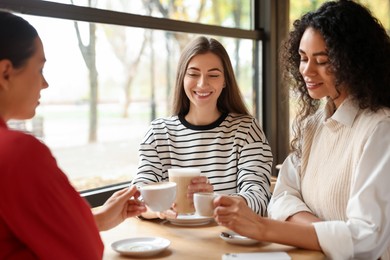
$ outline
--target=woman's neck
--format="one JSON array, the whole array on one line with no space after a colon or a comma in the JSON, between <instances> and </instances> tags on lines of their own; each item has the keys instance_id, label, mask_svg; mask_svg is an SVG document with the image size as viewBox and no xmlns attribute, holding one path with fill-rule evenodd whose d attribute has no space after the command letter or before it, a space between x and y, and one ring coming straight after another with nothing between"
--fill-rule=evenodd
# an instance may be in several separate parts
<instances>
[{"instance_id":1,"label":"woman's neck","mask_svg":"<svg viewBox=\"0 0 390 260\"><path fill-rule=\"evenodd\" d=\"M335 109L337 109L344 101L348 96L348 94L345 88L343 88L337 93L339 94L335 97L329 97L332 99L335 106Z\"/></svg>"},{"instance_id":2,"label":"woman's neck","mask_svg":"<svg viewBox=\"0 0 390 260\"><path fill-rule=\"evenodd\" d=\"M203 125L208 125L214 122L220 117L222 113L216 109L213 111L202 111L198 109L196 110L192 110L190 109L189 113L185 116L185 120L191 124L200 126Z\"/></svg>"}]
</instances>

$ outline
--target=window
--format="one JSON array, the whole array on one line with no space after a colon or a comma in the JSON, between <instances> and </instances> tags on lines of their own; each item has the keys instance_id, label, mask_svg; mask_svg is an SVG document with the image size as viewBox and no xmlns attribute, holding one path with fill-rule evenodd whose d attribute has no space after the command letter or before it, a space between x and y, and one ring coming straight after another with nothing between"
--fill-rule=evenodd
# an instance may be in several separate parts
<instances>
[{"instance_id":1,"label":"window","mask_svg":"<svg viewBox=\"0 0 390 260\"><path fill-rule=\"evenodd\" d=\"M121 0L117 1L105 0L94 1L90 0L52 0L50 1L67 4L71 3L75 5L87 7L94 7L100 9L155 17L160 18L165 18L182 21L197 23L250 30L253 26L252 19L252 0L187 0L181 1L151 0L146 1L138 0L130 0L132 1Z\"/></svg>"},{"instance_id":2,"label":"window","mask_svg":"<svg viewBox=\"0 0 390 260\"><path fill-rule=\"evenodd\" d=\"M170 100L173 87L177 61L181 50L190 39L200 34L216 38L224 44L232 61L238 81L248 106L256 116L260 100L258 96L261 91L261 48L262 32L253 29L253 12L252 1L173 1L174 5L168 6L166 1L73 1L76 5L69 5L70 1L59 1L55 2L6 0L0 3L0 8L8 8L20 14L36 28L43 42L47 60L44 73L50 87L42 92L41 103L34 118L23 122L11 122L12 127L32 132L50 147L59 164L77 190L82 191L130 181L137 171L138 157L138 146L152 119L170 115Z\"/></svg>"}]
</instances>

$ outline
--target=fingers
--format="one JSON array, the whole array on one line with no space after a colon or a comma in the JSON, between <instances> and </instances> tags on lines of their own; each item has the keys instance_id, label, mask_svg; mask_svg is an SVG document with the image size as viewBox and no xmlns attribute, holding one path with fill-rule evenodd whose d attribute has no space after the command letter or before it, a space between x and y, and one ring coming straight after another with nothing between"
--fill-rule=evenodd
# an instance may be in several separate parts
<instances>
[{"instance_id":1,"label":"fingers","mask_svg":"<svg viewBox=\"0 0 390 260\"><path fill-rule=\"evenodd\" d=\"M167 210L163 212L157 212L157 216L161 219L165 219L168 218L173 219L177 218L178 213L176 211L169 209L171 210Z\"/></svg>"},{"instance_id":2,"label":"fingers","mask_svg":"<svg viewBox=\"0 0 390 260\"><path fill-rule=\"evenodd\" d=\"M177 218L178 213L176 211L172 210L166 210L168 211L164 211L165 218Z\"/></svg>"},{"instance_id":3,"label":"fingers","mask_svg":"<svg viewBox=\"0 0 390 260\"><path fill-rule=\"evenodd\" d=\"M215 207L222 206L223 206L227 207L232 205L236 202L235 201L232 197L224 195L220 195L215 198L213 202Z\"/></svg>"},{"instance_id":4,"label":"fingers","mask_svg":"<svg viewBox=\"0 0 390 260\"><path fill-rule=\"evenodd\" d=\"M199 176L192 178L191 183L193 184L204 183L208 183L208 178L205 176Z\"/></svg>"},{"instance_id":5,"label":"fingers","mask_svg":"<svg viewBox=\"0 0 390 260\"><path fill-rule=\"evenodd\" d=\"M141 202L137 200L130 200L128 201L127 212L127 217L130 217L137 216L147 211L147 209L145 205Z\"/></svg>"},{"instance_id":6,"label":"fingers","mask_svg":"<svg viewBox=\"0 0 390 260\"><path fill-rule=\"evenodd\" d=\"M192 198L193 193L198 192L214 192L213 187L212 185L206 176L200 176L198 177L194 177L191 182L191 183L188 187L188 198Z\"/></svg>"},{"instance_id":7,"label":"fingers","mask_svg":"<svg viewBox=\"0 0 390 260\"><path fill-rule=\"evenodd\" d=\"M130 187L123 189L114 193L114 196L121 200L125 200L129 199L135 195L138 191L136 187L134 186L130 186Z\"/></svg>"}]
</instances>

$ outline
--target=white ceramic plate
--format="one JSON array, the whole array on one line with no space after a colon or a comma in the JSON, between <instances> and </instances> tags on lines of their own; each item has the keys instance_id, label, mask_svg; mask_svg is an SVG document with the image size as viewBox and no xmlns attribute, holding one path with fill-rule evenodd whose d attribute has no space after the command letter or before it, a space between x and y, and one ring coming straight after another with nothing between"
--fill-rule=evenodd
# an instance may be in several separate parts
<instances>
[{"instance_id":1,"label":"white ceramic plate","mask_svg":"<svg viewBox=\"0 0 390 260\"><path fill-rule=\"evenodd\" d=\"M132 256L150 256L158 254L170 246L170 241L164 238L156 237L139 237L137 238L132 238L121 240L114 242L111 246L114 250L123 255Z\"/></svg>"},{"instance_id":2,"label":"white ceramic plate","mask_svg":"<svg viewBox=\"0 0 390 260\"><path fill-rule=\"evenodd\" d=\"M205 217L194 214L192 215L182 215L180 213L176 219L168 219L169 222L174 225L185 226L195 226L204 225L209 223L214 219L211 217Z\"/></svg>"},{"instance_id":3,"label":"white ceramic plate","mask_svg":"<svg viewBox=\"0 0 390 260\"><path fill-rule=\"evenodd\" d=\"M227 242L232 244L247 245L251 245L258 244L259 242L259 241L243 236L240 235L232 231L225 231L220 234L220 238L221 238Z\"/></svg>"}]
</instances>

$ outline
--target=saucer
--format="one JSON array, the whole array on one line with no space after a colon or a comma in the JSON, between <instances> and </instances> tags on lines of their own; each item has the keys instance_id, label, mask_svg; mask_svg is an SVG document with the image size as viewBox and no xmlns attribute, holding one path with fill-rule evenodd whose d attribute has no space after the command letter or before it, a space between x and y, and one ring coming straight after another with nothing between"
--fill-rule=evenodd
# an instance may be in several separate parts
<instances>
[{"instance_id":1,"label":"saucer","mask_svg":"<svg viewBox=\"0 0 390 260\"><path fill-rule=\"evenodd\" d=\"M158 254L170 246L170 241L164 238L158 237L139 237L137 238L131 238L117 241L111 244L112 249L119 253L123 255L130 256L150 256Z\"/></svg>"},{"instance_id":2,"label":"saucer","mask_svg":"<svg viewBox=\"0 0 390 260\"><path fill-rule=\"evenodd\" d=\"M181 226L197 226L204 225L210 223L213 219L212 217L208 217L200 216L195 214L187 215L183 214L179 214L176 219L167 219L171 224Z\"/></svg>"},{"instance_id":3,"label":"saucer","mask_svg":"<svg viewBox=\"0 0 390 260\"><path fill-rule=\"evenodd\" d=\"M258 244L260 241L243 236L240 235L232 231L225 231L220 234L220 238L221 238L227 242L232 244L247 245L251 245Z\"/></svg>"}]
</instances>

